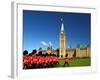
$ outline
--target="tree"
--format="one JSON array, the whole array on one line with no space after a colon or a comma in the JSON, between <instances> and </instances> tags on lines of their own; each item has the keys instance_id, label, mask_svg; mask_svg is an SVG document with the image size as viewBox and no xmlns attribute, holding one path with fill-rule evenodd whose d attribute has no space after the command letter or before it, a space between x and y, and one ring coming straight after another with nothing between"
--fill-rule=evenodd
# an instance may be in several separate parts
<instances>
[{"instance_id":1,"label":"tree","mask_svg":"<svg viewBox=\"0 0 100 80\"><path fill-rule=\"evenodd\" d=\"M39 53L38 51L38 55L41 56L43 55L41 50Z\"/></svg>"},{"instance_id":2,"label":"tree","mask_svg":"<svg viewBox=\"0 0 100 80\"><path fill-rule=\"evenodd\" d=\"M71 44L70 46L69 44L69 48L72 48Z\"/></svg>"},{"instance_id":3,"label":"tree","mask_svg":"<svg viewBox=\"0 0 100 80\"><path fill-rule=\"evenodd\" d=\"M90 47L90 44L87 44L87 47Z\"/></svg>"},{"instance_id":4,"label":"tree","mask_svg":"<svg viewBox=\"0 0 100 80\"><path fill-rule=\"evenodd\" d=\"M74 59L76 56L76 51L75 49L73 56Z\"/></svg>"},{"instance_id":5,"label":"tree","mask_svg":"<svg viewBox=\"0 0 100 80\"><path fill-rule=\"evenodd\" d=\"M59 57L59 48L55 51L57 51L57 57Z\"/></svg>"},{"instance_id":6,"label":"tree","mask_svg":"<svg viewBox=\"0 0 100 80\"><path fill-rule=\"evenodd\" d=\"M80 44L77 44L77 48L80 48Z\"/></svg>"},{"instance_id":7,"label":"tree","mask_svg":"<svg viewBox=\"0 0 100 80\"><path fill-rule=\"evenodd\" d=\"M47 47L47 50L50 50L50 47Z\"/></svg>"}]
</instances>

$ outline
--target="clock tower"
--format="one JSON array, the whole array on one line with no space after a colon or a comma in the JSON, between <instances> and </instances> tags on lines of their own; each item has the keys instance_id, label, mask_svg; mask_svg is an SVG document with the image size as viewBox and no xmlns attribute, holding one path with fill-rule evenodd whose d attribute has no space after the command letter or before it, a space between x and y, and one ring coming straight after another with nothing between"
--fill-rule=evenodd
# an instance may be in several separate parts
<instances>
[{"instance_id":1,"label":"clock tower","mask_svg":"<svg viewBox=\"0 0 100 80\"><path fill-rule=\"evenodd\" d=\"M60 59L62 57L65 57L66 53L66 36L64 30L64 26L63 22L61 26L60 37L60 44L59 55ZM62 22L62 19L61 20Z\"/></svg>"}]
</instances>

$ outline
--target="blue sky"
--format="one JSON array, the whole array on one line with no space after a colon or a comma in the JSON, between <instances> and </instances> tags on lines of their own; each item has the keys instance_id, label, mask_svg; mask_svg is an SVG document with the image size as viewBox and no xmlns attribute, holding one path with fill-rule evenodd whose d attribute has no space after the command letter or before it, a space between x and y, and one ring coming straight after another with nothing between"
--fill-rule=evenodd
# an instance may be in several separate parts
<instances>
[{"instance_id":1,"label":"blue sky","mask_svg":"<svg viewBox=\"0 0 100 80\"><path fill-rule=\"evenodd\" d=\"M91 21L90 23L91 19L91 15L88 13L77 13L61 12L56 12L40 11L35 11L27 10L23 10L23 48L24 50L28 50L30 53L33 49L37 49L41 47L43 48L41 49L46 49L49 45L50 43L54 49L59 48L59 35L61 27L62 22L61 19L62 18L63 18L64 30L65 30L66 38L66 46L67 48L70 44L74 49L77 45L78 44L83 45L90 44L91 40L90 31L91 33Z\"/></svg>"}]
</instances>

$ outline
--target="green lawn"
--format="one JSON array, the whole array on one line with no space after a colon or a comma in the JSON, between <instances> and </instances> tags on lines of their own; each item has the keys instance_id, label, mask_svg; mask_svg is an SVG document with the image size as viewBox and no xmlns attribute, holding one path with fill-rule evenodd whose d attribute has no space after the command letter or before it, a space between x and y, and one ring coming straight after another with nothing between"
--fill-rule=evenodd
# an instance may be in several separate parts
<instances>
[{"instance_id":1,"label":"green lawn","mask_svg":"<svg viewBox=\"0 0 100 80\"><path fill-rule=\"evenodd\" d=\"M86 66L90 66L91 64L91 59L89 58L78 58L74 59L70 59L69 62L69 67L75 67ZM64 63L64 60L63 59L59 59L59 65L58 63L57 67L63 67ZM67 67L67 63L66 66L64 67Z\"/></svg>"}]
</instances>

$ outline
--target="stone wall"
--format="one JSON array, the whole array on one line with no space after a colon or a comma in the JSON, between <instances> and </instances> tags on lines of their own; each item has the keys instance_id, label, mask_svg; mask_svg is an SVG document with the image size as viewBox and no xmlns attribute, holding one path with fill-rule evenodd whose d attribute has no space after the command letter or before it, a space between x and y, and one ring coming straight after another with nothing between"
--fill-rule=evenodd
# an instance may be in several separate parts
<instances>
[{"instance_id":1,"label":"stone wall","mask_svg":"<svg viewBox=\"0 0 100 80\"><path fill-rule=\"evenodd\" d=\"M75 56L81 58L84 57L90 57L91 55L91 48L89 47L85 47L87 48L68 48L66 49L66 53L67 53L69 58L72 58L75 53L77 55ZM55 50L46 50L48 51L43 51L43 55L44 54L47 52L48 54L52 53L50 54L57 54L57 51Z\"/></svg>"},{"instance_id":2,"label":"stone wall","mask_svg":"<svg viewBox=\"0 0 100 80\"><path fill-rule=\"evenodd\" d=\"M69 58L73 58L72 57L74 53L75 49L66 49L66 53L67 53Z\"/></svg>"},{"instance_id":3,"label":"stone wall","mask_svg":"<svg viewBox=\"0 0 100 80\"><path fill-rule=\"evenodd\" d=\"M66 53L67 53L69 58L72 58L75 53L76 55L76 57L81 57L79 58L86 57L90 57L91 56L91 52L90 47L86 47L88 48L77 48L73 49L69 48L71 49L66 49Z\"/></svg>"}]
</instances>

